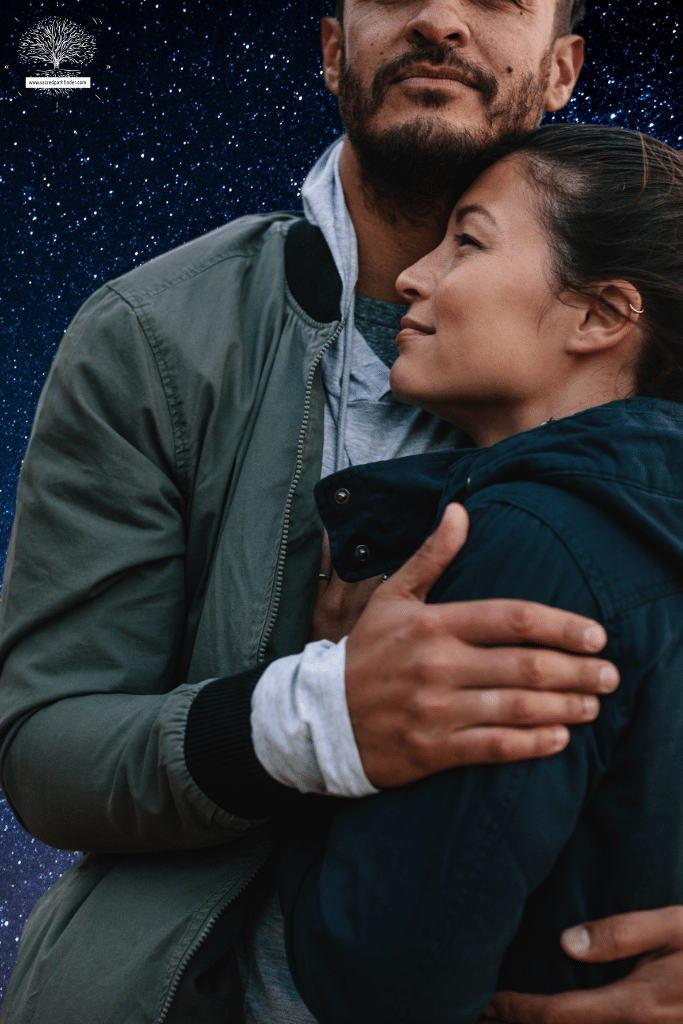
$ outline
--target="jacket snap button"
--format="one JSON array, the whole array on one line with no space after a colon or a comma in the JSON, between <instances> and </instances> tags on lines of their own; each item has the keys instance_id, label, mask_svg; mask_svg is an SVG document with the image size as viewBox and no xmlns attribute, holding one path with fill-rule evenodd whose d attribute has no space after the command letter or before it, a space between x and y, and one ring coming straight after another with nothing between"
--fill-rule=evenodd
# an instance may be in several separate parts
<instances>
[{"instance_id":1,"label":"jacket snap button","mask_svg":"<svg viewBox=\"0 0 683 1024\"><path fill-rule=\"evenodd\" d=\"M355 549L355 556L358 561L365 561L369 558L370 554L369 548L365 545L360 544Z\"/></svg>"},{"instance_id":2,"label":"jacket snap button","mask_svg":"<svg viewBox=\"0 0 683 1024\"><path fill-rule=\"evenodd\" d=\"M347 488L339 488L335 491L333 496L336 503L341 504L345 504L349 501L350 497L350 493Z\"/></svg>"}]
</instances>

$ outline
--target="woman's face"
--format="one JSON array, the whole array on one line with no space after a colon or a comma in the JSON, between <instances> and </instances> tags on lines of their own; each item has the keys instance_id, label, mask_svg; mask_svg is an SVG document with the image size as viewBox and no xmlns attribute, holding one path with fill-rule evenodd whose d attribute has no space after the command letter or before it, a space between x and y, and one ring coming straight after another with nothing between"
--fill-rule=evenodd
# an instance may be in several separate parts
<instances>
[{"instance_id":1,"label":"woman's face","mask_svg":"<svg viewBox=\"0 0 683 1024\"><path fill-rule=\"evenodd\" d=\"M567 331L576 322L576 309L558 300L551 286L551 255L544 231L533 209L534 194L526 180L520 158L508 157L486 170L460 199L451 217L445 239L438 248L399 275L397 289L411 305L397 340L399 354L391 373L391 388L399 399L424 408L466 429L478 444L486 444L539 424L554 414L552 398L571 372L572 363L563 346Z\"/></svg>"}]
</instances>

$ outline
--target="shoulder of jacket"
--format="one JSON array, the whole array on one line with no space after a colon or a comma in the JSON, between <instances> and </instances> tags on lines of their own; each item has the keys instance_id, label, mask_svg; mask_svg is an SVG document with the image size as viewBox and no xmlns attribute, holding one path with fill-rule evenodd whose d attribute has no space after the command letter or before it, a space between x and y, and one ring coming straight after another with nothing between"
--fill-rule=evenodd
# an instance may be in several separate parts
<instances>
[{"instance_id":1,"label":"shoulder of jacket","mask_svg":"<svg viewBox=\"0 0 683 1024\"><path fill-rule=\"evenodd\" d=\"M506 515L505 506L527 514L529 529L527 540L531 538L531 523L535 521L535 529L554 534L559 544L580 568L606 615L610 618L617 613L670 594L680 594L682 590L680 576L675 565L664 557L653 535L644 532L611 509L571 490L559 482L513 481L484 487L466 506L475 516L479 510L491 511L498 505L501 513L497 520L495 510L487 519L488 525L499 523L505 543L510 544L510 533L505 529ZM514 542L519 551L521 536L515 535Z\"/></svg>"},{"instance_id":2,"label":"shoulder of jacket","mask_svg":"<svg viewBox=\"0 0 683 1024\"><path fill-rule=\"evenodd\" d=\"M277 211L270 213L243 216L193 240L167 252L107 283L105 287L115 292L133 307L137 307L162 292L179 285L235 258L253 259L260 253L268 236L274 231L284 236L292 222L302 218L302 214L288 211Z\"/></svg>"}]
</instances>

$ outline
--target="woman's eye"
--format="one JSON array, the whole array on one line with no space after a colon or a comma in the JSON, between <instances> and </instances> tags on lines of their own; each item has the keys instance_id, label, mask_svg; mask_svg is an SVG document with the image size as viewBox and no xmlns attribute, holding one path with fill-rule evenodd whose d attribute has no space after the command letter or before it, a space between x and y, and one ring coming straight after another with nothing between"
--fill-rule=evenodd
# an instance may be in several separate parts
<instances>
[{"instance_id":1,"label":"woman's eye","mask_svg":"<svg viewBox=\"0 0 683 1024\"><path fill-rule=\"evenodd\" d=\"M471 236L467 234L456 234L455 238L459 248L468 247L472 247L480 249L481 245Z\"/></svg>"}]
</instances>

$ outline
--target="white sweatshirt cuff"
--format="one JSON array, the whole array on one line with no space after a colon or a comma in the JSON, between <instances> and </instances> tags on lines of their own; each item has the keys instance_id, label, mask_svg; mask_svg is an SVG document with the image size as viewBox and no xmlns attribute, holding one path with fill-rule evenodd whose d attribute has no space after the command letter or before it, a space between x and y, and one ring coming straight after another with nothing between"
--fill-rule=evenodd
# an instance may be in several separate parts
<instances>
[{"instance_id":1,"label":"white sweatshirt cuff","mask_svg":"<svg viewBox=\"0 0 683 1024\"><path fill-rule=\"evenodd\" d=\"M308 644L302 653L278 659L265 670L252 695L251 727L255 753L266 771L279 782L303 792L349 797L363 797L379 792L365 776L349 718L345 692L345 638L336 645L325 639Z\"/></svg>"}]
</instances>

